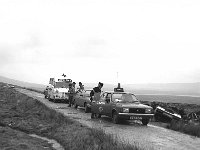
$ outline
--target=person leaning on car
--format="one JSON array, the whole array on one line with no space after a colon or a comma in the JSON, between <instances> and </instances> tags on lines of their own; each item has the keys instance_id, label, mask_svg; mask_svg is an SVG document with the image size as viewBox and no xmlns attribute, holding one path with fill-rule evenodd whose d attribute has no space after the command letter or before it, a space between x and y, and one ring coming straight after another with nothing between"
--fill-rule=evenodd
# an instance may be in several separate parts
<instances>
[{"instance_id":1,"label":"person leaning on car","mask_svg":"<svg viewBox=\"0 0 200 150\"><path fill-rule=\"evenodd\" d=\"M101 92L101 88L103 87L103 83L99 82L97 87L94 87L92 91L90 93L90 97L91 103L94 99L95 101L99 100Z\"/></svg>"},{"instance_id":2,"label":"person leaning on car","mask_svg":"<svg viewBox=\"0 0 200 150\"><path fill-rule=\"evenodd\" d=\"M73 101L73 97L75 93L75 88L74 88L72 83L69 83L69 92L68 90L69 96L69 103L68 107L71 107Z\"/></svg>"}]
</instances>

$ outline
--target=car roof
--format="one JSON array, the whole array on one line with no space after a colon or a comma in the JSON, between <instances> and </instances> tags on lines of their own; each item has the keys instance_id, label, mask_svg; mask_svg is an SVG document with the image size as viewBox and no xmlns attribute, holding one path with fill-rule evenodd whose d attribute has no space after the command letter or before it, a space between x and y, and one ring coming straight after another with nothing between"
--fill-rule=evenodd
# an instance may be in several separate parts
<instances>
[{"instance_id":1,"label":"car roof","mask_svg":"<svg viewBox=\"0 0 200 150\"><path fill-rule=\"evenodd\" d=\"M133 93L129 92L121 92L109 91L103 91L103 93L107 93L118 94L132 94L135 95Z\"/></svg>"},{"instance_id":2,"label":"car roof","mask_svg":"<svg viewBox=\"0 0 200 150\"><path fill-rule=\"evenodd\" d=\"M85 89L85 91L92 91L92 89Z\"/></svg>"}]
</instances>

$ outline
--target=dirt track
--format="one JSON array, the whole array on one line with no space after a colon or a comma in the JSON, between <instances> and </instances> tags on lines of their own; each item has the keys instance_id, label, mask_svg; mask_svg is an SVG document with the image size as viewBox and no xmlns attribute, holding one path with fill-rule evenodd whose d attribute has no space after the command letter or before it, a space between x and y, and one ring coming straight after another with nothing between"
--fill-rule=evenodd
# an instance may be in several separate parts
<instances>
[{"instance_id":1,"label":"dirt track","mask_svg":"<svg viewBox=\"0 0 200 150\"><path fill-rule=\"evenodd\" d=\"M85 125L90 127L97 128L101 128L105 130L105 132L115 135L121 139L125 142L128 142L132 144L139 143L140 143L141 147L144 147L148 149L151 149L151 147L155 149L162 149L167 150L172 149L199 150L200 144L200 138L198 138L184 134L174 131L159 127L150 124L147 126L142 126L140 122L127 123L119 125L113 124L109 118L105 117L103 117L100 119L91 120L90 117L90 113L86 114L81 108L77 109L66 107L69 105L60 103L54 103L50 102L46 99L44 99L44 95L35 92L22 89L17 89L18 91L36 99L37 99L53 109L55 109L60 112L69 117L76 120Z\"/></svg>"}]
</instances>

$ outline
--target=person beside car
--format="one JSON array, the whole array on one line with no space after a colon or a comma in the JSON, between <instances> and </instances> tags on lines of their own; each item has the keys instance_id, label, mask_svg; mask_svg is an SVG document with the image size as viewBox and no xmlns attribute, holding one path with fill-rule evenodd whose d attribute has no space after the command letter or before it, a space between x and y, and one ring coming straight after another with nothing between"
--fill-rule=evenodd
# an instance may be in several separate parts
<instances>
[{"instance_id":1,"label":"person beside car","mask_svg":"<svg viewBox=\"0 0 200 150\"><path fill-rule=\"evenodd\" d=\"M78 89L77 92L78 93L79 92L83 92L84 90L84 86L81 81L80 83L79 81L79 88L76 89Z\"/></svg>"},{"instance_id":2,"label":"person beside car","mask_svg":"<svg viewBox=\"0 0 200 150\"><path fill-rule=\"evenodd\" d=\"M94 87L92 91L90 93L90 97L91 103L94 99L94 101L98 101L100 98L101 90L103 86L103 83L99 82L97 87Z\"/></svg>"},{"instance_id":3,"label":"person beside car","mask_svg":"<svg viewBox=\"0 0 200 150\"><path fill-rule=\"evenodd\" d=\"M68 107L71 107L74 97L75 91L75 89L72 83L69 83L69 92L68 90L69 96L69 103Z\"/></svg>"}]
</instances>

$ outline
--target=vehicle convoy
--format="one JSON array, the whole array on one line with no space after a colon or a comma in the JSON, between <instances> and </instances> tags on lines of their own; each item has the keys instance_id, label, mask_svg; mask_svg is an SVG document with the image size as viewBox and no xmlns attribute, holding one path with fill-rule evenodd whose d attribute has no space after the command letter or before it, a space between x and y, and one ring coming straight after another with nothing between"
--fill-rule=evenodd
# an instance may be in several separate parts
<instances>
[{"instance_id":1,"label":"vehicle convoy","mask_svg":"<svg viewBox=\"0 0 200 150\"><path fill-rule=\"evenodd\" d=\"M122 87L121 90L116 90L116 87L115 90L110 92L110 91L103 92L101 95L99 100L97 101L93 101L91 107L91 118L99 118L102 116L100 115L105 115L111 117L113 122L117 124L124 120L141 120L143 125L147 125L152 117L154 116L153 108L150 106L145 105L140 103L140 102L136 97L134 94L127 92L123 92L123 91Z\"/></svg>"},{"instance_id":2,"label":"vehicle convoy","mask_svg":"<svg viewBox=\"0 0 200 150\"><path fill-rule=\"evenodd\" d=\"M173 110L169 108L164 108L160 106L157 106L154 113L155 115L154 114L155 121L167 122L171 122L173 120L177 120L177 121L181 119L181 115L180 115Z\"/></svg>"},{"instance_id":3,"label":"vehicle convoy","mask_svg":"<svg viewBox=\"0 0 200 150\"><path fill-rule=\"evenodd\" d=\"M74 107L77 108L78 106L83 107L84 107L85 113L87 113L91 111L91 107L90 102L91 104L90 95L91 90L83 90L78 92L77 92L74 99Z\"/></svg>"},{"instance_id":4,"label":"vehicle convoy","mask_svg":"<svg viewBox=\"0 0 200 150\"><path fill-rule=\"evenodd\" d=\"M60 101L67 102L69 99L68 91L69 89L69 83L73 82L72 81L71 79L68 79L64 77L60 77L62 78L50 78L49 84L44 91L45 98L49 99L50 101L52 100L54 102Z\"/></svg>"}]
</instances>

